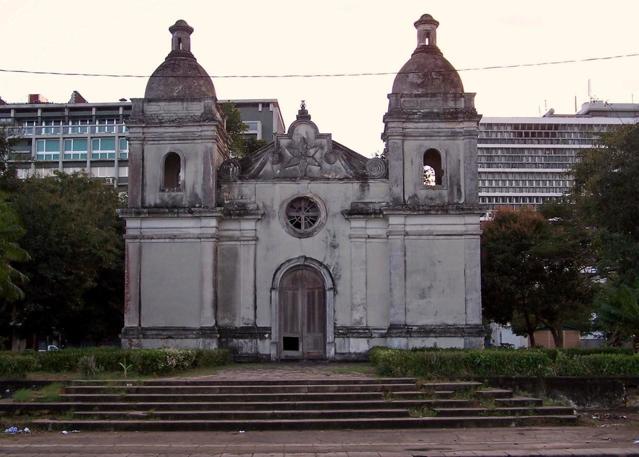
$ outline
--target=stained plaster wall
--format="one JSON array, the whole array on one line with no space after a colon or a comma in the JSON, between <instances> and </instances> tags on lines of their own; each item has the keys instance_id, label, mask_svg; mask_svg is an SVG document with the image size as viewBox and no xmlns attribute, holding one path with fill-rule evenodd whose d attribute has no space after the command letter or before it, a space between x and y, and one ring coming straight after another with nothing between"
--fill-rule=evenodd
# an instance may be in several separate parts
<instances>
[{"instance_id":1,"label":"stained plaster wall","mask_svg":"<svg viewBox=\"0 0 639 457\"><path fill-rule=\"evenodd\" d=\"M153 102L133 99L133 117L130 123L129 139L130 143L130 187L131 198L128 207L215 207L216 170L223 159L225 152L218 149L220 120L213 100L181 101L161 101ZM171 191L163 188L164 168L164 159L170 151L179 155L181 160L181 179L179 191ZM144 119L143 124L138 124L140 118Z\"/></svg>"},{"instance_id":2,"label":"stained plaster wall","mask_svg":"<svg viewBox=\"0 0 639 457\"><path fill-rule=\"evenodd\" d=\"M479 230L477 218L470 216L451 216L431 215L429 216L412 216L406 219L406 288L407 294L406 323L413 325L424 325L441 324L448 325L471 324L481 324L479 301L480 272L479 257Z\"/></svg>"},{"instance_id":3,"label":"stained plaster wall","mask_svg":"<svg viewBox=\"0 0 639 457\"><path fill-rule=\"evenodd\" d=\"M127 218L127 277L129 294L125 311L125 327L160 327L197 328L214 326L215 302L214 279L216 258L215 254L218 219L217 215L198 216L185 214L180 217L168 215L148 215Z\"/></svg>"},{"instance_id":4,"label":"stained plaster wall","mask_svg":"<svg viewBox=\"0 0 639 457\"><path fill-rule=\"evenodd\" d=\"M218 280L218 324L224 326L256 325L264 328L278 324L271 322L271 289L276 269L287 260L301 256L313 257L328 267L335 282L335 326L369 328L378 331L366 337L335 338L337 354L363 354L374 345L385 344L401 347L439 346L463 347L469 343L461 336L380 338L379 332L383 333L390 324L409 326L459 326L480 324L479 239L479 221L476 215L401 214L354 216L345 217L342 212L351 207L352 202L369 202L383 205L389 198L389 183L387 179L368 182L336 181L246 181L222 184L222 192L226 199L244 202L257 208L260 216L226 219L221 222L220 233ZM322 200L326 206L327 216L325 226L311 238L294 238L284 229L281 214L287 201L298 195L309 195ZM393 288L401 289L401 293L393 298Z\"/></svg>"},{"instance_id":5,"label":"stained plaster wall","mask_svg":"<svg viewBox=\"0 0 639 457\"><path fill-rule=\"evenodd\" d=\"M388 186L385 181L365 182L341 181L248 181L223 185L223 193L227 198L255 202L262 214L260 219L255 221L256 230L254 288L254 296L245 290L252 287L241 277L252 274L242 262L241 231L237 230L237 220L223 220L220 234L228 234L228 238L220 242L218 294L219 298L218 317L219 324L237 326L251 323L251 303L245 302L254 299L254 322L259 326L271 326L271 288L276 269L287 260L301 256L306 256L317 260L328 267L335 283L335 321L337 325L353 325L353 312L351 305L351 223L341 212L351 207L351 201L385 202L388 197ZM323 202L326 210L326 219L324 225L314 236L306 238L295 238L284 229L281 214L287 201L299 195L310 195ZM387 320L387 301L383 297L389 292L380 286L378 299L368 304L367 320L381 324ZM358 265L357 269L368 273L378 270L383 279L387 259L385 247L372 248L367 264L376 267L369 269ZM357 310L354 317L361 324L365 325ZM248 260L245 253L244 262Z\"/></svg>"}]
</instances>

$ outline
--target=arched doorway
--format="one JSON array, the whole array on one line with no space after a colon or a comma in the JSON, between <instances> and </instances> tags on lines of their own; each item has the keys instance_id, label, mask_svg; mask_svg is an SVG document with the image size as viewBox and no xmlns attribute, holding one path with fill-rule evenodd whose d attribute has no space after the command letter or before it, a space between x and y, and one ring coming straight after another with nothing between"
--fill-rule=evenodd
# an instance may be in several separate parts
<instances>
[{"instance_id":1,"label":"arched doorway","mask_svg":"<svg viewBox=\"0 0 639 457\"><path fill-rule=\"evenodd\" d=\"M306 266L297 266L287 271L282 277L279 287L279 352L281 358L325 359L326 335L326 298L324 281L321 275L314 268Z\"/></svg>"}]
</instances>

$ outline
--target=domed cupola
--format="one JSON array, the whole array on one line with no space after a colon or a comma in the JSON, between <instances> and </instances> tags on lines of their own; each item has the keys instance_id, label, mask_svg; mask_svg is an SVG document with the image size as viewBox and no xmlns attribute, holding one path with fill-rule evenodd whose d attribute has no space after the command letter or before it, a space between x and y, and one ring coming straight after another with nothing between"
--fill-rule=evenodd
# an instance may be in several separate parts
<instances>
[{"instance_id":1,"label":"domed cupola","mask_svg":"<svg viewBox=\"0 0 639 457\"><path fill-rule=\"evenodd\" d=\"M460 94L464 92L462 81L454 67L446 59L437 46L436 33L439 22L430 15L425 13L414 24L417 30L417 46L411 57L401 69L394 80L392 93L416 95L452 93Z\"/></svg>"},{"instance_id":2,"label":"domed cupola","mask_svg":"<svg viewBox=\"0 0 639 457\"><path fill-rule=\"evenodd\" d=\"M194 29L183 20L179 20L168 29L172 33L171 46L171 51L167 56L165 60L152 74L146 87L145 94L145 99L156 100L216 98L215 88L211 79L207 72L196 60L190 49L190 36Z\"/></svg>"}]
</instances>

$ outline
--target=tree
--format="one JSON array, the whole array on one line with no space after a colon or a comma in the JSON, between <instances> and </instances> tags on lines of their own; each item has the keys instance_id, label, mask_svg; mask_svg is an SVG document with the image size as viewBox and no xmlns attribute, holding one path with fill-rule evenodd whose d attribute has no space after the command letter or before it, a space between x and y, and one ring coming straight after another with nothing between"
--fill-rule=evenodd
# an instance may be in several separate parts
<instances>
[{"instance_id":1,"label":"tree","mask_svg":"<svg viewBox=\"0 0 639 457\"><path fill-rule=\"evenodd\" d=\"M8 136L6 129L0 127L0 189L2 189L6 192L15 190L16 184L18 180L16 176L16 169L10 161L14 139Z\"/></svg>"},{"instance_id":2,"label":"tree","mask_svg":"<svg viewBox=\"0 0 639 457\"><path fill-rule=\"evenodd\" d=\"M251 154L267 144L266 141L257 139L252 136L246 136L247 125L242 121L240 112L233 103L228 102L221 104L222 110L226 118L226 130L229 136L231 143L229 147L234 157L241 158Z\"/></svg>"},{"instance_id":3,"label":"tree","mask_svg":"<svg viewBox=\"0 0 639 457\"><path fill-rule=\"evenodd\" d=\"M639 207L636 200L639 193L639 124L623 126L602 136L600 147L584 151L574 168L575 184L572 196L579 215L589 226L593 234L597 271L603 284L595 300L598 327L608 334L611 344L620 344L629 339L634 341L636 351L639 346L639 307L637 303L639 292Z\"/></svg>"},{"instance_id":4,"label":"tree","mask_svg":"<svg viewBox=\"0 0 639 457\"><path fill-rule=\"evenodd\" d=\"M636 353L639 346L639 280L631 286L624 284L612 284L604 287L596 297L597 315L597 325L609 333L610 335L609 339L613 345L618 345L624 341L631 339Z\"/></svg>"},{"instance_id":5,"label":"tree","mask_svg":"<svg viewBox=\"0 0 639 457\"><path fill-rule=\"evenodd\" d=\"M25 264L24 272L31 280L25 287L25 298L18 304L16 318L24 334L49 335L54 332L59 332L72 342L93 341L119 331L121 327L123 288L123 254L122 225L116 213L119 203L118 193L112 188L83 174L59 174L43 178L30 178L20 182L18 190L12 196L13 203L26 229L23 246L31 254L31 260Z\"/></svg>"},{"instance_id":6,"label":"tree","mask_svg":"<svg viewBox=\"0 0 639 457\"><path fill-rule=\"evenodd\" d=\"M4 196L0 196L0 299L3 304L3 313L7 312L6 304L14 302L24 297L24 291L19 287L27 281L27 277L13 266L14 263L26 262L29 258L28 253L17 243L24 234L24 230L20 224L17 214L13 209L6 201Z\"/></svg>"},{"instance_id":7,"label":"tree","mask_svg":"<svg viewBox=\"0 0 639 457\"><path fill-rule=\"evenodd\" d=\"M636 200L639 193L639 123L622 127L603 136L601 146L583 152L574 168L575 184L572 196L580 217L590 226L594 236L597 256L597 267L599 275L615 283L632 284L639 276L639 205Z\"/></svg>"},{"instance_id":8,"label":"tree","mask_svg":"<svg viewBox=\"0 0 639 457\"><path fill-rule=\"evenodd\" d=\"M230 149L233 155L237 157L243 157L245 153L245 146L244 133L247 129L247 126L242 121L240 112L232 102L221 103L221 107L226 119L226 130L230 139Z\"/></svg>"},{"instance_id":9,"label":"tree","mask_svg":"<svg viewBox=\"0 0 639 457\"><path fill-rule=\"evenodd\" d=\"M569 325L583 328L588 326L592 300L592 283L583 272L588 261L581 233L566 219L553 217L551 222L541 213L529 208L514 210L505 208L497 210L493 220L485 224L482 237L482 298L485 317L502 324L512 323L515 333L528 335L531 345L535 345L534 332L542 326L549 328L557 347L563 347L563 329Z\"/></svg>"}]
</instances>

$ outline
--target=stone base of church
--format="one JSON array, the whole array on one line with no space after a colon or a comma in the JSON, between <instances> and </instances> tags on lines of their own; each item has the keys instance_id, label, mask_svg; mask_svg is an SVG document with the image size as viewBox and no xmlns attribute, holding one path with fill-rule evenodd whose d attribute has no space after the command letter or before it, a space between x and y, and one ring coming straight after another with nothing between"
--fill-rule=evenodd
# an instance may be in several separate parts
<instances>
[{"instance_id":1,"label":"stone base of church","mask_svg":"<svg viewBox=\"0 0 639 457\"><path fill-rule=\"evenodd\" d=\"M273 348L278 346L271 340L271 327L245 326L247 327L221 327L199 328L175 327L125 327L122 332L122 347L127 348L181 348L204 349L227 348L232 351L234 359L240 361L263 361L276 360L277 356ZM482 325L438 325L374 327L363 327L335 326L334 354L326 358L333 360L367 360L369 349L378 346L402 349L408 349L428 347L451 348L483 348L483 329Z\"/></svg>"},{"instance_id":2,"label":"stone base of church","mask_svg":"<svg viewBox=\"0 0 639 457\"><path fill-rule=\"evenodd\" d=\"M483 326L476 324L452 325L391 326L387 328L359 327L336 327L336 349L335 360L357 360L366 359L368 351L374 347L379 346L400 349L408 349L429 347L450 348L483 348Z\"/></svg>"},{"instance_id":3,"label":"stone base of church","mask_svg":"<svg viewBox=\"0 0 639 457\"><path fill-rule=\"evenodd\" d=\"M215 349L219 347L219 336L216 328L163 327L126 327L122 330L121 339L122 348L133 349L146 348L144 349L167 348L194 349Z\"/></svg>"}]
</instances>

